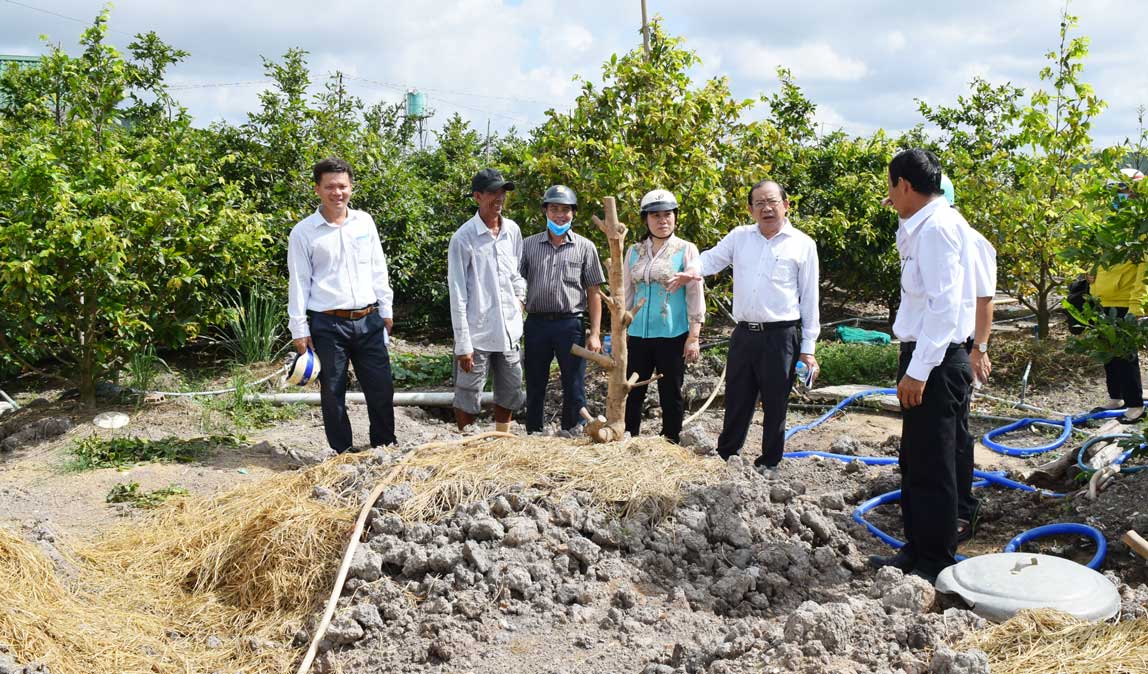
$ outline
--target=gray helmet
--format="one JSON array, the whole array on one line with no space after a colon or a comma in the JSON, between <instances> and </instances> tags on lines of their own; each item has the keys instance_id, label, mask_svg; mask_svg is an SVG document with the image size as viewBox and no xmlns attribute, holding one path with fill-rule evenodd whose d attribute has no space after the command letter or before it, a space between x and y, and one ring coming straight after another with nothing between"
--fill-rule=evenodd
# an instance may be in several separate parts
<instances>
[{"instance_id":1,"label":"gray helmet","mask_svg":"<svg viewBox=\"0 0 1148 674\"><path fill-rule=\"evenodd\" d=\"M643 214L654 212L677 210L679 206L677 201L673 194L667 190L663 189L654 189L642 197L640 204L640 213Z\"/></svg>"},{"instance_id":2,"label":"gray helmet","mask_svg":"<svg viewBox=\"0 0 1148 674\"><path fill-rule=\"evenodd\" d=\"M575 192L570 188L561 184L549 187L544 194L542 201L543 208L548 204L557 204L568 205L577 209L577 198Z\"/></svg>"}]
</instances>

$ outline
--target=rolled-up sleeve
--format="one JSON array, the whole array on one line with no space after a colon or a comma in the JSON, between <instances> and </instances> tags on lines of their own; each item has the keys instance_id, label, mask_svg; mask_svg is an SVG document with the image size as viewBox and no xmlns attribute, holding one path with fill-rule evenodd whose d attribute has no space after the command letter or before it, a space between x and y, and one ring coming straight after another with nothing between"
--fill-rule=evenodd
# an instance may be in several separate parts
<instances>
[{"instance_id":1,"label":"rolled-up sleeve","mask_svg":"<svg viewBox=\"0 0 1148 674\"><path fill-rule=\"evenodd\" d=\"M911 360L906 372L909 376L920 381L926 381L932 369L942 362L947 349L956 339L957 327L964 270L961 264L959 235L955 232L940 228L930 228L921 232L918 253L920 270L926 302L926 317Z\"/></svg>"},{"instance_id":2,"label":"rolled-up sleeve","mask_svg":"<svg viewBox=\"0 0 1148 674\"><path fill-rule=\"evenodd\" d=\"M457 233L451 240L448 249L448 285L452 325L454 337L456 355L465 355L473 352L470 335L467 314L468 299L467 280L468 276L466 246Z\"/></svg>"},{"instance_id":3,"label":"rolled-up sleeve","mask_svg":"<svg viewBox=\"0 0 1148 674\"><path fill-rule=\"evenodd\" d=\"M705 322L706 309L704 295L704 281L698 281L685 286L687 315L689 323L701 324ZM689 243L684 251L683 258L684 268L689 269L692 262L701 256L696 245Z\"/></svg>"},{"instance_id":4,"label":"rolled-up sleeve","mask_svg":"<svg viewBox=\"0 0 1148 674\"><path fill-rule=\"evenodd\" d=\"M289 329L293 339L301 339L310 336L306 312L311 283L312 266L305 239L300 230L296 228L290 235L288 245L288 269L289 273L288 302Z\"/></svg>"},{"instance_id":5,"label":"rolled-up sleeve","mask_svg":"<svg viewBox=\"0 0 1148 674\"><path fill-rule=\"evenodd\" d=\"M820 332L819 301L819 260L815 243L810 239L807 251L800 267L798 283L799 301L799 309L802 325L802 331L800 353L813 355Z\"/></svg>"}]
</instances>

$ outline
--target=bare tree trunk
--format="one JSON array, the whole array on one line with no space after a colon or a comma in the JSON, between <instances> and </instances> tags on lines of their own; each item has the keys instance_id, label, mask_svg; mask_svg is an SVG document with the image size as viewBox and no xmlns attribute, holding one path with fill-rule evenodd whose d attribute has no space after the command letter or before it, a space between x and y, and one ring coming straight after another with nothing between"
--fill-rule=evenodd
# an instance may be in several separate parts
<instances>
[{"instance_id":1,"label":"bare tree trunk","mask_svg":"<svg viewBox=\"0 0 1148 674\"><path fill-rule=\"evenodd\" d=\"M593 215L593 223L607 236L611 255L606 261L610 289L612 296L602 293L602 304L610 311L612 355L594 353L578 345L573 345L571 350L573 354L596 363L609 371L605 417L593 418L585 408L580 412L588 422L585 429L588 436L600 443L622 440L625 430L625 405L627 396L632 389L660 378L660 374L645 382L638 382L636 373L628 380L626 376L627 368L627 340L628 326L633 320L633 315L641 308L641 300L632 313L626 310L623 279L624 243L627 228L618 221L614 197L603 197L605 222Z\"/></svg>"}]
</instances>

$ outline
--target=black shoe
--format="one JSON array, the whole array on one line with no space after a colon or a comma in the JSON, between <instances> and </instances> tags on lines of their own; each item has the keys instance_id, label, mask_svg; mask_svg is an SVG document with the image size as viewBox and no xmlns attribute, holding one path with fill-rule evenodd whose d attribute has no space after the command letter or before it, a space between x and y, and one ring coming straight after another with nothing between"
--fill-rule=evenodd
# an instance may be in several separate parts
<instances>
[{"instance_id":1,"label":"black shoe","mask_svg":"<svg viewBox=\"0 0 1148 674\"><path fill-rule=\"evenodd\" d=\"M1142 413L1134 417L1129 417L1125 411L1125 414L1117 418L1118 423L1126 425L1131 425L1136 424L1144 420L1148 415Z\"/></svg>"},{"instance_id":2,"label":"black shoe","mask_svg":"<svg viewBox=\"0 0 1148 674\"><path fill-rule=\"evenodd\" d=\"M897 568L904 572L908 572L912 571L915 565L915 560L903 551L900 551L895 554L890 556L885 556L871 555L868 559L868 564L871 568L878 569L889 566Z\"/></svg>"}]
</instances>

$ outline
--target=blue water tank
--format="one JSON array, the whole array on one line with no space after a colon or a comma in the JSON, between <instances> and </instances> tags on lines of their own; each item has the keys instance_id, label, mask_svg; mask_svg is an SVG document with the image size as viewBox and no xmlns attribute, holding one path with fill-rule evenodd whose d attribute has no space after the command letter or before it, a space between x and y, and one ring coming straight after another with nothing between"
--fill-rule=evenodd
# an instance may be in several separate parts
<instances>
[{"instance_id":1,"label":"blue water tank","mask_svg":"<svg viewBox=\"0 0 1148 674\"><path fill-rule=\"evenodd\" d=\"M417 90L409 90L406 95L406 116L412 118L421 118L426 116L426 98L424 93Z\"/></svg>"}]
</instances>

